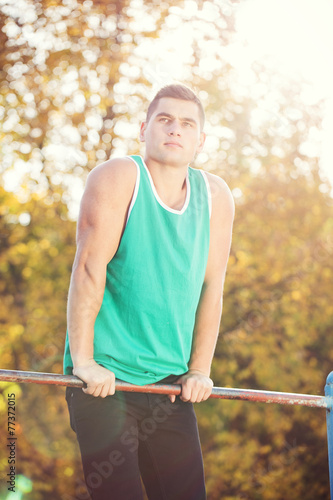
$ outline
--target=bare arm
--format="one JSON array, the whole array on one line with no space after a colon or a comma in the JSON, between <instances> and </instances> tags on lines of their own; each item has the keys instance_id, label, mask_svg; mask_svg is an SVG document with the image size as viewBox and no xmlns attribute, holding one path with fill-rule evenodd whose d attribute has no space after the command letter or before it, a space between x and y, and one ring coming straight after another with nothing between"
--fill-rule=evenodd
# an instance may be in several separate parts
<instances>
[{"instance_id":1,"label":"bare arm","mask_svg":"<svg viewBox=\"0 0 333 500\"><path fill-rule=\"evenodd\" d=\"M116 253L125 224L129 206L134 189L136 177L136 168L133 162L127 159L111 160L97 167L89 174L84 194L82 199L77 230L77 249L72 272L68 301L67 316L70 349L73 362L73 373L79 377L87 383L86 393L103 397L114 393L114 384L115 378L113 373L95 362L93 356L94 326L96 318L102 303L105 285L107 265Z\"/></svg>"},{"instance_id":2,"label":"bare arm","mask_svg":"<svg viewBox=\"0 0 333 500\"><path fill-rule=\"evenodd\" d=\"M207 266L200 299L197 311L194 331L191 356L189 364L189 370L179 381L182 385L182 399L186 401L199 402L208 398L214 385L209 377L219 329L222 310L222 300L224 283L232 236L232 228L234 216L234 202L229 189L223 180L214 175L208 174L209 181L212 193L212 213L210 225L210 245Z\"/></svg>"}]
</instances>

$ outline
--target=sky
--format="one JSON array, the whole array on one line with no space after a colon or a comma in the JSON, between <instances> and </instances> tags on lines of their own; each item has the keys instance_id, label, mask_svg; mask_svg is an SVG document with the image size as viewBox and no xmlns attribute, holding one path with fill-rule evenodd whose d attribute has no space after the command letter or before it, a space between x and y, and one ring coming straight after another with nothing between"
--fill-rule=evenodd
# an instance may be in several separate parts
<instances>
[{"instance_id":1,"label":"sky","mask_svg":"<svg viewBox=\"0 0 333 500\"><path fill-rule=\"evenodd\" d=\"M277 60L277 70L290 76L302 78L311 84L313 100L326 99L326 111L322 126L322 140L320 164L333 185L333 154L332 147L333 125L333 67L332 63L333 45L333 2L329 0L246 0L237 8L236 15L237 38L234 44L234 64L239 70L241 74L245 74L253 61L270 54Z\"/></svg>"},{"instance_id":2,"label":"sky","mask_svg":"<svg viewBox=\"0 0 333 500\"><path fill-rule=\"evenodd\" d=\"M253 73L251 67L254 61L263 61L268 57L275 62L275 71L289 78L308 82L307 91L304 95L308 105L325 98L325 115L320 136L315 139L318 144L313 144L313 149L319 149L321 168L333 186L333 150L332 146L333 126L333 66L332 62L333 46L333 2L329 0L241 0L239 4L233 4L228 0L218 0L225 6L230 6L236 17L236 32L229 46L223 48L223 55L236 70L238 75L238 80L246 93L246 88L250 89ZM144 68L147 77L157 89L163 84L176 80L187 80L189 68L184 65L191 55L191 46L193 37L198 36L191 27L181 20L175 8L175 15L167 18L168 27L152 45L149 39L137 50L143 55L149 51L151 63ZM205 1L200 12L196 2L189 0L184 3L188 15L202 16L208 30L210 39L214 41L214 30L209 30L209 20L216 22L216 12L212 3ZM206 56L200 62L202 74L215 66L216 60L213 53L215 49L212 44L212 53L207 52Z\"/></svg>"}]
</instances>

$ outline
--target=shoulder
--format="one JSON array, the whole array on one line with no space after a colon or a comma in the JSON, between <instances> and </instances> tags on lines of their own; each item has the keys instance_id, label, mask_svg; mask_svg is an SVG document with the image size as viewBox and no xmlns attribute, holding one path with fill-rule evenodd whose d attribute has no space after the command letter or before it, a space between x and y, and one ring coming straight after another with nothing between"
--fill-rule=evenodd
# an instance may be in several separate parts
<instances>
[{"instance_id":1,"label":"shoulder","mask_svg":"<svg viewBox=\"0 0 333 500\"><path fill-rule=\"evenodd\" d=\"M220 177L209 172L205 172L207 178L211 193L212 203L212 217L217 217L228 216L232 221L235 214L235 206L234 199L232 195L231 191L226 182Z\"/></svg>"},{"instance_id":2,"label":"shoulder","mask_svg":"<svg viewBox=\"0 0 333 500\"><path fill-rule=\"evenodd\" d=\"M87 180L87 186L96 187L100 187L101 190L111 186L124 188L127 185L131 185L135 184L137 173L137 167L133 160L127 157L122 158L114 158L103 163L94 168L89 174Z\"/></svg>"},{"instance_id":3,"label":"shoulder","mask_svg":"<svg viewBox=\"0 0 333 500\"><path fill-rule=\"evenodd\" d=\"M102 212L106 213L113 209L125 210L129 204L133 194L135 187L137 175L137 168L135 163L129 158L118 158L104 162L93 169L88 176L81 204L81 212L97 213Z\"/></svg>"}]
</instances>

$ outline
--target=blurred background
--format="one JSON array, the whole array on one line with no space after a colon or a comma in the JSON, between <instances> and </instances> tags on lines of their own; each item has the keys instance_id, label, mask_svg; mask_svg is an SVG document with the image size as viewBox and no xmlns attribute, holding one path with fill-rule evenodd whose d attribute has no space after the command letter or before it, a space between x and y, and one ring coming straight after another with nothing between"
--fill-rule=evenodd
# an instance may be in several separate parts
<instances>
[{"instance_id":1,"label":"blurred background","mask_svg":"<svg viewBox=\"0 0 333 500\"><path fill-rule=\"evenodd\" d=\"M176 0L167 2L158 0L0 0L0 368L62 373L62 358L66 327L66 299L75 248L75 223L87 174L96 165L112 157L143 152L137 136L148 104L160 87L178 80L194 88L207 110L207 144L194 165L223 177L231 188L236 204L234 234L225 287L223 319L212 374L214 385L323 395L326 376L333 368L333 304L332 300L333 258L332 180L333 176L333 74L331 62L333 45L333 6L329 0ZM315 500L329 499L325 410L235 401L210 401L196 406L204 456L209 500ZM84 500L85 493L78 446L69 425L63 387L0 383L0 500ZM7 436L7 397L11 393L16 393L17 477L15 494L7 491L8 453L5 443Z\"/></svg>"}]
</instances>

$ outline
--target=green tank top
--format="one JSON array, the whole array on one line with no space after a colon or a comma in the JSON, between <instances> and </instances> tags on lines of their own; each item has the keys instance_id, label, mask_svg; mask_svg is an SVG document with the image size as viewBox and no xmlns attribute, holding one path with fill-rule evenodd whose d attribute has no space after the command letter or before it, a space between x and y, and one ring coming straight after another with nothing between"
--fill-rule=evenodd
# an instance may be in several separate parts
<instances>
[{"instance_id":1,"label":"green tank top","mask_svg":"<svg viewBox=\"0 0 333 500\"><path fill-rule=\"evenodd\" d=\"M180 211L172 209L164 204L157 193L149 171L141 156L131 156L137 167L137 178L125 228L117 252L107 266L106 286L103 301L95 323L94 340L94 358L96 362L113 371L118 379L140 385L156 382L170 375L181 375L188 370L196 312L201 292L207 263L210 234L210 191L206 175L203 171L189 167L186 180L187 192L185 203ZM70 353L67 332L64 359L64 373L71 374L73 365Z\"/></svg>"}]
</instances>

